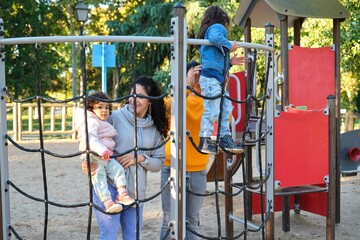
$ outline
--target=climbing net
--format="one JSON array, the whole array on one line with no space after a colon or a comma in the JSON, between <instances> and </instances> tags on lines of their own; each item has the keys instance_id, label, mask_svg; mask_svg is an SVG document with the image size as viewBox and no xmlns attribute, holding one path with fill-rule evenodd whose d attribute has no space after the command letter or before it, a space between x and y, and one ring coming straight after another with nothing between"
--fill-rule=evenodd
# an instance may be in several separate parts
<instances>
[{"instance_id":1,"label":"climbing net","mask_svg":"<svg viewBox=\"0 0 360 240\"><path fill-rule=\"evenodd\" d=\"M89 169L88 175L89 197L88 201L75 204L64 204L51 200L48 193L48 187L47 156L66 159L86 154L88 167L90 169L89 155L97 153L90 151L89 143L86 150L68 154L62 154L50 151L45 146L41 118L39 118L39 137L40 147L35 149L27 148L14 140L7 133L5 121L2 125L1 132L3 137L2 142L3 153L1 157L2 216L4 236L8 237L13 234L17 239L27 238L18 234L16 226L11 224L9 206L9 187L33 201L43 203L45 209L43 239L47 239L47 231L49 220L49 207L70 208L88 207L87 239L91 238L92 212L93 208L101 212L106 213L98 206L93 203L92 193L91 174ZM246 181L244 164L242 164L243 181L242 185L232 186L238 188L235 193L222 190L219 185L218 172L218 157L216 153L214 164L215 172L214 191L201 194L186 188L185 163L184 154L178 155L184 148L179 142L184 143L184 138L189 138L193 146L197 148L191 135L196 133L190 133L181 128L183 122L178 115L185 108L179 108L175 106L175 128L171 130L169 135L162 144L151 148L144 148L138 145L135 139L133 148L112 157L117 157L133 151L137 157L138 151L150 151L163 146L167 142L171 140L179 150L176 155L172 157L171 165L172 171L171 176L158 192L147 198L143 199L136 197L134 205L137 210L137 220L139 219L139 206L159 196L165 188L170 186L175 189L176 195L171 200L171 219L167 233L165 237L177 238L182 236L186 228L185 208L179 211L179 205L183 205L184 200L179 196L184 196L184 192L201 197L215 196L217 231L217 236L209 236L187 229L202 239L236 239L247 236L247 232L261 232L264 237L264 225L268 218L272 205L271 199L261 203L262 212L261 217L261 224L257 226L249 222L245 210L243 219L233 218L244 224L243 230L231 237L222 235L222 222L220 216L220 196L236 197L243 193L244 199L250 190L257 189L263 194L266 183L272 180L272 164L267 162L265 171L261 168L264 165L259 157L259 181L255 184ZM171 20L172 28L176 30L170 38L149 37L82 37L85 41L102 42L149 42L166 43L174 45L171 63L172 72L171 83L166 93L157 97L146 97L154 100L163 98L169 95L173 98L172 102L181 102L185 92L184 75L184 68L186 56L186 48L187 44L209 44L206 40L187 39L187 43L180 36L187 35L182 18L178 16ZM9 142L22 151L40 154L44 197L33 196L21 188L16 182L9 178L8 169L8 159L6 147ZM255 78L257 52L255 48L265 50L267 58L267 70L263 96L257 97L253 90L254 86L250 86L246 99L239 100L225 95L225 86L220 94L210 99L221 98L220 108L222 108L224 98L228 98L229 100L238 104L246 104L247 108L245 125L246 127L251 116L251 104L260 102L262 107L259 119L262 127L264 120L269 117L264 115L268 107L266 102L273 97L267 83L272 82L270 71L272 62L272 47L253 44L239 43L237 45L255 50L251 51L251 58L247 58L252 62L250 74ZM16 99L8 90L5 83L5 77L2 77L1 84L2 93L1 114L3 120L6 114L5 97L16 103L36 102L39 117L42 113L40 108L44 102L56 103L64 103L80 101L86 101L87 98L91 98L86 92L86 78L82 79L85 94L64 100L51 99L42 95L40 83L40 64L36 64L37 95L24 99ZM74 42L79 40L75 37L37 37L39 38L15 39L2 39L0 45L13 44L24 44L35 43L36 61L39 62L39 44L51 42ZM264 129L260 128L258 137L252 138L249 129L245 129L241 142L243 146L264 142L271 132L271 128ZM107 102L120 102L131 97L136 98L136 92L113 100ZM205 98L202 94L187 86L193 93L200 97ZM0 71L5 76L4 63L2 63ZM137 223L137 240L139 237L139 220ZM219 131L215 145L219 147ZM243 200L244 209L248 207L246 201ZM134 132L137 132L135 116ZM2 54L5 54L5 49L1 48ZM221 121L222 110L220 112L219 121ZM243 156L237 161L244 161ZM85 48L84 42L81 47ZM135 180L137 178L135 170Z\"/></svg>"}]
</instances>

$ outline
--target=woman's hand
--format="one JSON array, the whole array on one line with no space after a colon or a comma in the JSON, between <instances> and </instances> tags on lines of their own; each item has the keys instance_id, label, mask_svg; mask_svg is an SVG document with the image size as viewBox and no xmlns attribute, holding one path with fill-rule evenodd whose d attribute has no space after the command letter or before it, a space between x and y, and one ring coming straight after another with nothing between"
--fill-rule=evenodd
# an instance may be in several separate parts
<instances>
[{"instance_id":1,"label":"woman's hand","mask_svg":"<svg viewBox=\"0 0 360 240\"><path fill-rule=\"evenodd\" d=\"M237 58L237 54L235 54L230 60L231 65L240 65L244 63L245 62L245 58L244 56L238 57Z\"/></svg>"},{"instance_id":2,"label":"woman's hand","mask_svg":"<svg viewBox=\"0 0 360 240\"><path fill-rule=\"evenodd\" d=\"M136 162L135 158L135 154L131 153L127 153L129 154L126 154L117 158L118 162L125 168L127 168L131 166L131 165L135 165ZM138 163L143 162L145 159L144 155L140 154L138 156Z\"/></svg>"},{"instance_id":3,"label":"woman's hand","mask_svg":"<svg viewBox=\"0 0 360 240\"><path fill-rule=\"evenodd\" d=\"M200 70L201 72L202 65L198 65L190 69L189 70L186 77L187 84L194 88L194 86L198 83L200 75Z\"/></svg>"},{"instance_id":4,"label":"woman's hand","mask_svg":"<svg viewBox=\"0 0 360 240\"><path fill-rule=\"evenodd\" d=\"M102 153L101 158L101 159L105 160L109 160L111 155L113 154L113 152L109 150L106 150Z\"/></svg>"},{"instance_id":5,"label":"woman's hand","mask_svg":"<svg viewBox=\"0 0 360 240\"><path fill-rule=\"evenodd\" d=\"M91 175L94 175L96 172L96 170L98 166L98 164L91 162L90 163L90 167ZM85 160L83 160L82 163L82 169L83 171L87 176L88 172L87 161Z\"/></svg>"}]
</instances>

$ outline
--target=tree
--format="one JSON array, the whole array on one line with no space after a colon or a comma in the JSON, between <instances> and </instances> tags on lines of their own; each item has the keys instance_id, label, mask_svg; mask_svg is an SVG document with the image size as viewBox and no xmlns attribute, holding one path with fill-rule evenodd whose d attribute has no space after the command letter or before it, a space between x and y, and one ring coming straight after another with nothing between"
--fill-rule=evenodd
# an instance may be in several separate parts
<instances>
[{"instance_id":1,"label":"tree","mask_svg":"<svg viewBox=\"0 0 360 240\"><path fill-rule=\"evenodd\" d=\"M172 3L156 0L150 1L140 1L128 3L123 7L128 10L122 14L117 16L117 19L111 20L107 22L111 35L153 36L169 36L170 30L170 18L173 7ZM152 76L157 72L161 70L163 66L169 63L170 48L169 44L139 43L116 43L118 60L117 58L117 67L119 74L120 90L121 94L127 94L130 88L130 84L133 79L141 75L148 75ZM160 83L166 81L166 79L159 79ZM132 68L135 70L133 75Z\"/></svg>"},{"instance_id":2,"label":"tree","mask_svg":"<svg viewBox=\"0 0 360 240\"><path fill-rule=\"evenodd\" d=\"M360 84L359 80L360 76L360 12L360 2L357 0L343 0L341 1L351 14L350 17L343 22L341 26L341 51L342 83L342 103L344 103L345 107L351 110L360 112Z\"/></svg>"},{"instance_id":3,"label":"tree","mask_svg":"<svg viewBox=\"0 0 360 240\"><path fill-rule=\"evenodd\" d=\"M9 91L16 97L29 96L36 94L37 79L40 81L42 95L46 94L46 90L51 89L55 91L62 89L64 85L59 77L63 71L64 67L64 62L61 55L62 48L67 48L55 43L45 45L41 44L35 45L10 45L5 47L6 53L6 79ZM48 4L48 1L3 1L1 4L0 16L4 19L5 37L25 37L30 36L65 35L63 30L68 28L66 17L61 8L54 4Z\"/></svg>"}]
</instances>

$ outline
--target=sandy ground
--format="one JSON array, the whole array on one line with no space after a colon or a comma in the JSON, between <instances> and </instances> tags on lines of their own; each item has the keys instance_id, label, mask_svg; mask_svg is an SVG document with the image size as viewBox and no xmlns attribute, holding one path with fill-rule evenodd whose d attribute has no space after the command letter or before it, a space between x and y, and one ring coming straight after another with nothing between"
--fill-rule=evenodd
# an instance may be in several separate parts
<instances>
[{"instance_id":1,"label":"sandy ground","mask_svg":"<svg viewBox=\"0 0 360 240\"><path fill-rule=\"evenodd\" d=\"M45 168L42 168L40 153L25 152L9 144L8 148L9 160L9 180L27 194L38 200L44 199L45 193L51 202L55 202L62 205L75 205L88 202L89 192L87 176L81 172L79 157L67 158L56 158L45 154ZM98 239L97 223L94 214L89 218L89 206L72 208L51 206L50 204L48 213L47 238L52 240L75 239L87 239L88 220L91 219L91 225L90 239ZM43 201L35 201L17 192L14 188L10 187L10 217L11 225L22 239L43 239L44 233L45 205ZM360 223L359 219L360 213L359 207L360 199L360 178L359 173L356 177L341 177L341 222L335 227L336 239L347 240L360 240ZM281 230L281 213L275 213L275 239L326 239L326 218L303 211L299 215L291 211L290 220L291 230L286 233ZM160 196L145 204L143 226L141 239L158 239L162 216ZM218 228L214 195L206 198L201 213L201 221L200 232L206 236L217 237ZM78 143L73 141L58 141L54 142L45 142L44 149L60 154L68 154L77 152ZM160 187L160 173L149 173L148 178L148 196L157 192ZM234 214L241 217L243 206L242 194L234 198ZM224 212L224 197L220 196L220 207L221 233L225 235ZM39 149L39 143L27 142L23 146L30 149ZM261 233L248 233L248 239L262 239ZM234 233L235 237L243 228L240 223L234 223ZM213 191L215 187L213 182L208 182L208 191ZM254 216L255 223L259 224L260 220L259 216ZM235 177L241 179L240 171ZM46 173L46 181L43 180L43 173ZM44 192L44 185L48 189L47 193ZM223 187L224 183L220 182L219 187ZM13 235L10 239L16 239Z\"/></svg>"}]
</instances>

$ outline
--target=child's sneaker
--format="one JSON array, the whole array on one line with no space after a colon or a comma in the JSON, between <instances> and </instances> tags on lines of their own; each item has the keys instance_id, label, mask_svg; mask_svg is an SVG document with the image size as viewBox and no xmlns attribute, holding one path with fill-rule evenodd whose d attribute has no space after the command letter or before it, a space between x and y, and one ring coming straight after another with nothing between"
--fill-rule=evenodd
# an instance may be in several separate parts
<instances>
[{"instance_id":1,"label":"child's sneaker","mask_svg":"<svg viewBox=\"0 0 360 240\"><path fill-rule=\"evenodd\" d=\"M234 154L240 154L244 152L244 149L236 144L232 138L228 135L221 138L220 139L220 147L221 147L223 151Z\"/></svg>"},{"instance_id":2,"label":"child's sneaker","mask_svg":"<svg viewBox=\"0 0 360 240\"><path fill-rule=\"evenodd\" d=\"M106 200L104 203L105 208L107 213L118 213L122 211L122 206L119 204L115 203L111 200Z\"/></svg>"},{"instance_id":3,"label":"child's sneaker","mask_svg":"<svg viewBox=\"0 0 360 240\"><path fill-rule=\"evenodd\" d=\"M129 196L127 192L125 191L124 191L120 194L118 194L116 201L118 203L125 205L130 205L135 202L135 200Z\"/></svg>"},{"instance_id":4,"label":"child's sneaker","mask_svg":"<svg viewBox=\"0 0 360 240\"><path fill-rule=\"evenodd\" d=\"M215 145L212 142L210 137L200 137L200 142L198 146L201 152L211 154L217 154Z\"/></svg>"}]
</instances>

